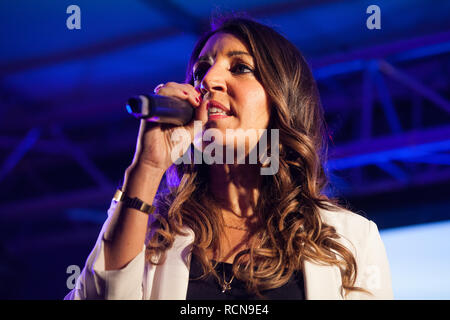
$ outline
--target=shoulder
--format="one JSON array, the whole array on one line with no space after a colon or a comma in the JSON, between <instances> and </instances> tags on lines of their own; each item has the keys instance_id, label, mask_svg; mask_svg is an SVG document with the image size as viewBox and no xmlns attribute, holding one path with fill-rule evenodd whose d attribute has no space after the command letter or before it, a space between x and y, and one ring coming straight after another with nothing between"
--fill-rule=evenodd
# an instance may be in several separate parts
<instances>
[{"instance_id":1,"label":"shoulder","mask_svg":"<svg viewBox=\"0 0 450 320\"><path fill-rule=\"evenodd\" d=\"M320 208L319 210L322 221L326 223L335 227L336 229L346 233L350 231L354 231L354 228L368 228L373 222L359 213L356 213L345 208L337 207L330 205L333 207L329 209L324 209Z\"/></svg>"},{"instance_id":2,"label":"shoulder","mask_svg":"<svg viewBox=\"0 0 450 320\"><path fill-rule=\"evenodd\" d=\"M342 242L354 252L360 248L366 246L368 241L374 233L379 233L375 223L358 213L353 212L347 209L333 206L331 209L319 209L320 215L323 222L328 225L334 227Z\"/></svg>"}]
</instances>

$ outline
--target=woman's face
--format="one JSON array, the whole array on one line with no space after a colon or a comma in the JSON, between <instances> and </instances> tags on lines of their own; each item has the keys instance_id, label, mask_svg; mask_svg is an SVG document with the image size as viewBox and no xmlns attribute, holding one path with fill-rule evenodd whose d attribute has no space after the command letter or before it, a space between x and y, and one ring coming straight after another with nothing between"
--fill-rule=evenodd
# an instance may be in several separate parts
<instances>
[{"instance_id":1,"label":"woman's face","mask_svg":"<svg viewBox=\"0 0 450 320\"><path fill-rule=\"evenodd\" d=\"M234 36L226 33L217 33L208 40L201 52L197 61L193 66L194 86L200 89L203 94L203 101L198 109L197 118L202 120L205 124L205 129L214 128L218 129L225 138L227 129L237 130L262 129L267 129L270 116L269 99L262 85L256 78L254 73L255 67L255 62L244 43ZM226 115L210 113L219 111L211 107L210 101L215 101L221 104L226 110ZM229 145L230 140L225 143ZM253 143L249 146L253 148Z\"/></svg>"}]
</instances>

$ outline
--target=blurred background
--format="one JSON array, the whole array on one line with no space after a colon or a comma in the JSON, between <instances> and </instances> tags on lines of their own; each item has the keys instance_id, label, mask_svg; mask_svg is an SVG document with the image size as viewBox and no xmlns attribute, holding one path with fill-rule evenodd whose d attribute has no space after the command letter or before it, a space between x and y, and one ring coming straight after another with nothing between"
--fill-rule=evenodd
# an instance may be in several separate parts
<instances>
[{"instance_id":1,"label":"blurred background","mask_svg":"<svg viewBox=\"0 0 450 320\"><path fill-rule=\"evenodd\" d=\"M317 0L313 1L235 0L230 1L132 0L108 1L66 0L2 0L0 7L0 299L62 299L69 290L78 268L82 268L96 240L114 192L133 156L139 123L126 112L125 103L130 96L150 92L157 84L170 81L183 82L187 62L196 39L207 30L212 15L242 11L279 31L300 49L310 64L317 80L332 140L328 170L333 186L326 192L340 197L356 212L374 221L379 227L390 261L395 299L450 299L450 293L450 38L450 1L401 0L367 1ZM378 5L381 29L370 29L367 23L373 12L365 12L370 5ZM66 22L74 12L66 9L75 4L80 10L80 29L69 29Z\"/></svg>"}]
</instances>

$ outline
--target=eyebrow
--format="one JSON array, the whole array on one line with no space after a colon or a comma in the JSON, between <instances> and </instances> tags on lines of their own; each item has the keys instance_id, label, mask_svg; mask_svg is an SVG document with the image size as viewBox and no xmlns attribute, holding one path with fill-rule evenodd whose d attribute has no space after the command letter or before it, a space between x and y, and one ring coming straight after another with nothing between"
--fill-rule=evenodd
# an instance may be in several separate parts
<instances>
[{"instance_id":1,"label":"eyebrow","mask_svg":"<svg viewBox=\"0 0 450 320\"><path fill-rule=\"evenodd\" d=\"M226 53L226 56L230 58L237 55L246 55L252 57L252 55L247 52L243 51L233 50L235 51L230 51ZM201 61L209 61L211 57L210 55L204 55L200 57L195 61L194 65ZM214 56L215 58L215 55Z\"/></svg>"}]
</instances>

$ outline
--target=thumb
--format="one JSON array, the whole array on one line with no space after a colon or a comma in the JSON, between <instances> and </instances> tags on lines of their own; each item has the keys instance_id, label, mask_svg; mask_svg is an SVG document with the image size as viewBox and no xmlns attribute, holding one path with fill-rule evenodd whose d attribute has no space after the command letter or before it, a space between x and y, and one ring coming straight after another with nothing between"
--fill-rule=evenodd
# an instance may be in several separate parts
<instances>
[{"instance_id":1,"label":"thumb","mask_svg":"<svg viewBox=\"0 0 450 320\"><path fill-rule=\"evenodd\" d=\"M204 121L197 119L195 119L185 126L186 130L190 133L191 140L195 147L196 146L201 146L202 142L203 131L205 123Z\"/></svg>"}]
</instances>

